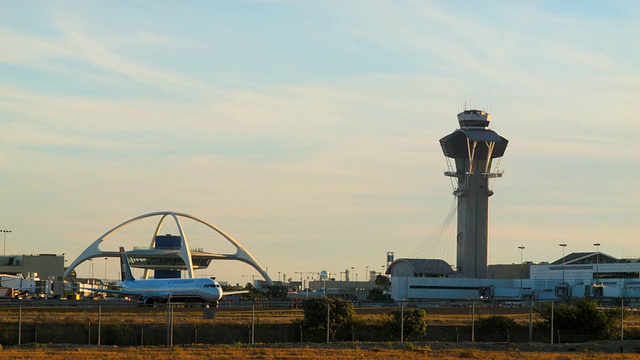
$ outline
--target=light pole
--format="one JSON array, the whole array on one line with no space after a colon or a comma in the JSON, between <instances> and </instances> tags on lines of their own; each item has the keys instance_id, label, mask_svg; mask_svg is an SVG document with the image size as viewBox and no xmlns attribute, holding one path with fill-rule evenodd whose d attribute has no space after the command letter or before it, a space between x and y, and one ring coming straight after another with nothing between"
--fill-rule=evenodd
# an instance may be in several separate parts
<instances>
[{"instance_id":1,"label":"light pole","mask_svg":"<svg viewBox=\"0 0 640 360\"><path fill-rule=\"evenodd\" d=\"M565 263L565 247L568 245L565 243L560 243L559 246L562 247L563 256L562 257L562 283L566 282L565 281L565 267L564 269Z\"/></svg>"},{"instance_id":2,"label":"light pole","mask_svg":"<svg viewBox=\"0 0 640 360\"><path fill-rule=\"evenodd\" d=\"M599 277L599 268L598 270L599 264L599 246L602 244L598 243L595 243L592 245L596 246L597 251L596 252L596 284L598 283Z\"/></svg>"},{"instance_id":3,"label":"light pole","mask_svg":"<svg viewBox=\"0 0 640 360\"><path fill-rule=\"evenodd\" d=\"M3 249L4 247L3 256L6 256L6 234L13 232L10 230L0 230L0 232L2 232L4 236L4 240L3 245L4 243Z\"/></svg>"},{"instance_id":4,"label":"light pole","mask_svg":"<svg viewBox=\"0 0 640 360\"><path fill-rule=\"evenodd\" d=\"M519 246L518 249L520 249L521 255L521 262L520 277L521 293L521 297L523 297L523 250L526 248L523 246Z\"/></svg>"},{"instance_id":5,"label":"light pole","mask_svg":"<svg viewBox=\"0 0 640 360\"><path fill-rule=\"evenodd\" d=\"M353 271L354 269L353 265L352 267L349 268ZM351 281L350 277L349 276L349 281Z\"/></svg>"},{"instance_id":6,"label":"light pole","mask_svg":"<svg viewBox=\"0 0 640 360\"><path fill-rule=\"evenodd\" d=\"M356 272L355 276L356 280L355 285L356 286L355 289L356 301L358 298L358 275Z\"/></svg>"},{"instance_id":7,"label":"light pole","mask_svg":"<svg viewBox=\"0 0 640 360\"><path fill-rule=\"evenodd\" d=\"M90 278L93 279L94 275L94 266L93 259L90 259L91 269L90 276L91 274Z\"/></svg>"},{"instance_id":8,"label":"light pole","mask_svg":"<svg viewBox=\"0 0 640 360\"><path fill-rule=\"evenodd\" d=\"M300 290L304 289L303 288L303 272L301 271L299 272L293 272L296 274L300 274L301 283L300 287L301 285Z\"/></svg>"},{"instance_id":9,"label":"light pole","mask_svg":"<svg viewBox=\"0 0 640 360\"><path fill-rule=\"evenodd\" d=\"M309 275L309 271L307 271L306 274L306 296L308 299L309 295L309 290L310 284Z\"/></svg>"},{"instance_id":10,"label":"light pole","mask_svg":"<svg viewBox=\"0 0 640 360\"><path fill-rule=\"evenodd\" d=\"M365 276L364 281L365 279L365 290L367 290L368 292L369 285L368 283L370 279L369 272L368 270L369 266L366 266Z\"/></svg>"},{"instance_id":11,"label":"light pole","mask_svg":"<svg viewBox=\"0 0 640 360\"><path fill-rule=\"evenodd\" d=\"M107 279L107 262L108 258L106 257L103 259L105 260L104 267L104 278L106 282Z\"/></svg>"}]
</instances>

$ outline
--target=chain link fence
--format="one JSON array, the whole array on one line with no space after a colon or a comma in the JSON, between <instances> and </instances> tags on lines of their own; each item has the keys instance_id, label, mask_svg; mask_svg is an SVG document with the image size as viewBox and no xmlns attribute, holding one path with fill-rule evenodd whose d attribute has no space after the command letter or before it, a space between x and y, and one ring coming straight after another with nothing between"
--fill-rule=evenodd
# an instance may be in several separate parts
<instances>
[{"instance_id":1,"label":"chain link fence","mask_svg":"<svg viewBox=\"0 0 640 360\"><path fill-rule=\"evenodd\" d=\"M129 302L97 301L79 302L71 306L20 305L16 303L0 304L0 345L20 345L32 343L96 344L125 346L154 345L260 343L326 342L326 331L322 329L305 329L303 322L303 313L300 300L271 300L262 299L255 301L241 301L222 303L217 309L160 304L154 307L132 307ZM331 341L436 341L459 342L463 341L504 342L576 342L596 340L594 334L580 333L579 329L569 333L560 333L543 318L530 303L507 307L478 302L456 307L438 307L426 302L405 301L396 303L354 303L357 315L354 321L337 330ZM426 311L427 332L414 337L404 329L391 331L389 314L394 310L402 310L420 307ZM633 312L620 322L623 338L634 338L638 325L637 316ZM484 318L497 317L508 319L509 326L488 329L481 326Z\"/></svg>"}]
</instances>

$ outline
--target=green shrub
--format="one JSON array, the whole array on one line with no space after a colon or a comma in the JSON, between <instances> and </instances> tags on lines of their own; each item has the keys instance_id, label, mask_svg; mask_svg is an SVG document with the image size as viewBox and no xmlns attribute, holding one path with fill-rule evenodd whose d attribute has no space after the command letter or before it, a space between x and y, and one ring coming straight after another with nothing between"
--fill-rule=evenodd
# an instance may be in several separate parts
<instances>
[{"instance_id":1,"label":"green shrub","mask_svg":"<svg viewBox=\"0 0 640 360\"><path fill-rule=\"evenodd\" d=\"M478 319L476 323L478 330L482 332L493 333L497 333L504 334L510 331L514 332L513 331L517 326L516 322L512 319L504 316L490 316L490 317Z\"/></svg>"},{"instance_id":2,"label":"green shrub","mask_svg":"<svg viewBox=\"0 0 640 360\"><path fill-rule=\"evenodd\" d=\"M335 333L347 324L351 324L354 318L355 310L352 302L340 298L314 297L305 300L302 305L304 313L304 326L308 329L326 329L327 325L327 309L329 306L329 331L331 338L335 340Z\"/></svg>"},{"instance_id":3,"label":"green shrub","mask_svg":"<svg viewBox=\"0 0 640 360\"><path fill-rule=\"evenodd\" d=\"M601 339L615 339L620 337L620 308L609 309L605 310L599 309L596 300L581 299L573 304L563 303L554 307L554 328L562 332L569 333L576 333L589 334ZM543 303L536 307L536 311L549 323L551 319L551 305L548 303Z\"/></svg>"},{"instance_id":4,"label":"green shrub","mask_svg":"<svg viewBox=\"0 0 640 360\"><path fill-rule=\"evenodd\" d=\"M427 326L427 314L425 310L418 308L404 308L404 316L402 316L401 315L401 309L396 309L391 311L388 325L392 333L399 336L401 327L403 327L405 339L416 338L426 334ZM404 323L402 326L401 321L403 317L404 317Z\"/></svg>"}]
</instances>

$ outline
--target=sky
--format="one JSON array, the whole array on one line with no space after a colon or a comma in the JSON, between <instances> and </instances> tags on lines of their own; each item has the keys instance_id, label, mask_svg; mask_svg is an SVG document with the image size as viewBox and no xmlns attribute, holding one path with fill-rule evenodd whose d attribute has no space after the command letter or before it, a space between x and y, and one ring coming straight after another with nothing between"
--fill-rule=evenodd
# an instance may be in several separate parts
<instances>
[{"instance_id":1,"label":"sky","mask_svg":"<svg viewBox=\"0 0 640 360\"><path fill-rule=\"evenodd\" d=\"M480 108L492 113L491 128L510 141L501 164L504 176L495 182L490 211L490 264L551 261L563 256L559 243L567 243L566 252L599 250L616 257L640 257L638 246L640 152L634 144L640 136L637 113L640 90L640 5L635 1L262 1L99 1L3 2L0 23L0 229L6 229L6 254L64 253L69 263L105 232L135 216L165 210L187 213L218 226L248 249L272 277L298 278L326 270L336 276L352 266L361 279L367 270L382 271L389 251L397 258L413 256L444 258L454 264L455 233L443 231L454 198L439 140L458 128L456 114L465 108ZM231 283L246 283L258 273L240 262L219 262L200 272ZM110 259L94 269L96 277L117 278L117 259ZM229 245L216 236L195 244L214 252ZM146 223L131 237L147 243L155 225ZM89 277L89 263L80 265L77 272Z\"/></svg>"}]
</instances>

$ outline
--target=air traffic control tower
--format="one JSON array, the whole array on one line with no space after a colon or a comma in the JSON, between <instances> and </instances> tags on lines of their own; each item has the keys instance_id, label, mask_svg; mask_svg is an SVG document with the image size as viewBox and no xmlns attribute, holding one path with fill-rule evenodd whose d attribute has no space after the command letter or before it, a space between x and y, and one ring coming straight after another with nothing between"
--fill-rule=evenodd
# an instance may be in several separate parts
<instances>
[{"instance_id":1,"label":"air traffic control tower","mask_svg":"<svg viewBox=\"0 0 640 360\"><path fill-rule=\"evenodd\" d=\"M497 171L498 165L492 167L494 159L502 157L509 141L488 128L491 115L481 110L465 110L457 115L460 128L439 140L450 169L444 175L457 179L457 186L453 193L457 198L457 253L456 257L457 265L457 271L464 275L477 278L486 278L488 263L488 228L489 198L493 193L489 186L490 181L502 176L502 172ZM454 159L455 165L451 165L450 159Z\"/></svg>"}]
</instances>

